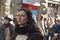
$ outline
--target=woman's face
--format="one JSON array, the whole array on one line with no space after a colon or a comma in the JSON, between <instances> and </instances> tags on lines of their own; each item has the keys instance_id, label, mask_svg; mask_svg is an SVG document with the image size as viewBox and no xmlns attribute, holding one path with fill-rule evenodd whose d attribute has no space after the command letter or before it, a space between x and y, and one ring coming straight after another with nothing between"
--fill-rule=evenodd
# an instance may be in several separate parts
<instances>
[{"instance_id":1,"label":"woman's face","mask_svg":"<svg viewBox=\"0 0 60 40\"><path fill-rule=\"evenodd\" d=\"M22 25L26 24L28 19L25 11L21 10L23 11L18 12L17 20L18 24Z\"/></svg>"}]
</instances>

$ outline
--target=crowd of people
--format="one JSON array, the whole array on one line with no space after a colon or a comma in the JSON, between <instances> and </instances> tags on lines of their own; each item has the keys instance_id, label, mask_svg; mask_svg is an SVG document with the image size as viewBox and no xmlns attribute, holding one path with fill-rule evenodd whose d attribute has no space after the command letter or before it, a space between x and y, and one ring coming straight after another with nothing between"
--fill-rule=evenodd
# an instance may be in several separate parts
<instances>
[{"instance_id":1,"label":"crowd of people","mask_svg":"<svg viewBox=\"0 0 60 40\"><path fill-rule=\"evenodd\" d=\"M47 14L45 15L41 14L40 21L40 27L41 27L43 31L43 35L45 36L46 40L60 40L60 36L59 38L60 34L60 26L59 28L60 24L60 16L58 14L53 17L52 18L51 14Z\"/></svg>"},{"instance_id":2,"label":"crowd of people","mask_svg":"<svg viewBox=\"0 0 60 40\"><path fill-rule=\"evenodd\" d=\"M1 26L0 27L0 40L43 40L43 36L40 34L39 29L40 28L38 28L36 23L32 17L32 14L30 10L23 8L21 9L19 9L17 14L15 16L13 20L13 21L15 25L13 26L14 25L10 24L10 21L12 21L9 17L5 16L3 21L1 22L3 22Z\"/></svg>"},{"instance_id":3,"label":"crowd of people","mask_svg":"<svg viewBox=\"0 0 60 40\"><path fill-rule=\"evenodd\" d=\"M0 24L1 22L0 29L0 40L60 40L59 35L60 37L60 26L59 28L60 24L60 21L57 16L56 16L54 20L52 18L50 14L46 16L49 16L47 18L44 16L41 17L40 21L35 20L32 14L31 10L25 9L27 8L21 8L23 9L19 9L17 13L14 17L13 20L6 15L6 17L5 15L3 20L1 20ZM10 23L11 21L15 24L14 25Z\"/></svg>"}]
</instances>

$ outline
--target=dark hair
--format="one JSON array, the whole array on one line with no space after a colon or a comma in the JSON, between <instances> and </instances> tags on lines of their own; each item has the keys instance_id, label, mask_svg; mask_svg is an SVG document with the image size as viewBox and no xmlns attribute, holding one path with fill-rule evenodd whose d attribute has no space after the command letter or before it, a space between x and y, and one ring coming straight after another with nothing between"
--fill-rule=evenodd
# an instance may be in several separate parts
<instances>
[{"instance_id":1,"label":"dark hair","mask_svg":"<svg viewBox=\"0 0 60 40\"><path fill-rule=\"evenodd\" d=\"M6 19L10 21L12 21L12 19L7 16L5 16L4 19Z\"/></svg>"},{"instance_id":2,"label":"dark hair","mask_svg":"<svg viewBox=\"0 0 60 40\"><path fill-rule=\"evenodd\" d=\"M29 17L27 18L32 18L32 14L31 10L30 10L26 8L21 8L23 9L19 9L18 12L23 11L25 11L27 16Z\"/></svg>"},{"instance_id":3,"label":"dark hair","mask_svg":"<svg viewBox=\"0 0 60 40\"><path fill-rule=\"evenodd\" d=\"M32 13L30 9L29 11L27 8L21 8L23 9L19 9L18 12L23 11L25 11L29 21L29 23L34 23L34 21L32 17Z\"/></svg>"},{"instance_id":4,"label":"dark hair","mask_svg":"<svg viewBox=\"0 0 60 40\"><path fill-rule=\"evenodd\" d=\"M28 31L29 31L34 28L37 29L39 29L35 26L36 24L33 18L32 19L32 14L31 10L30 10L26 8L21 8L23 9L19 9L18 12L23 11L25 11L28 18L27 27L28 25Z\"/></svg>"}]
</instances>

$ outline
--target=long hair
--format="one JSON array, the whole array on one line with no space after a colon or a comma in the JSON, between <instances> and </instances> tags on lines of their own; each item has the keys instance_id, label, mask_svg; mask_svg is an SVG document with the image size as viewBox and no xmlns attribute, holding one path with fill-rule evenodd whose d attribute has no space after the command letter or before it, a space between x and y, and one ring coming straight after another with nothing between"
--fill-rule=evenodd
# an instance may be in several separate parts
<instances>
[{"instance_id":1,"label":"long hair","mask_svg":"<svg viewBox=\"0 0 60 40\"><path fill-rule=\"evenodd\" d=\"M38 29L36 26L36 24L33 18L32 19L32 14L31 10L29 10L26 8L21 8L23 9L19 9L18 12L23 11L25 11L28 19L27 25L29 27L27 28L29 32L30 31L33 29Z\"/></svg>"}]
</instances>

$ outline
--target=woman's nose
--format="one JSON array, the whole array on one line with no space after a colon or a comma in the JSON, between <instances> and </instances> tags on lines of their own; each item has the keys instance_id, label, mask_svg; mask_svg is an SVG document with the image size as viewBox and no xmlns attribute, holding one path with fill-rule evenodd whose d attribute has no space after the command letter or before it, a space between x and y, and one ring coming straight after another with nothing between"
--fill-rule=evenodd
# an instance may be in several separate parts
<instances>
[{"instance_id":1,"label":"woman's nose","mask_svg":"<svg viewBox=\"0 0 60 40\"><path fill-rule=\"evenodd\" d=\"M21 17L18 18L21 19Z\"/></svg>"}]
</instances>

